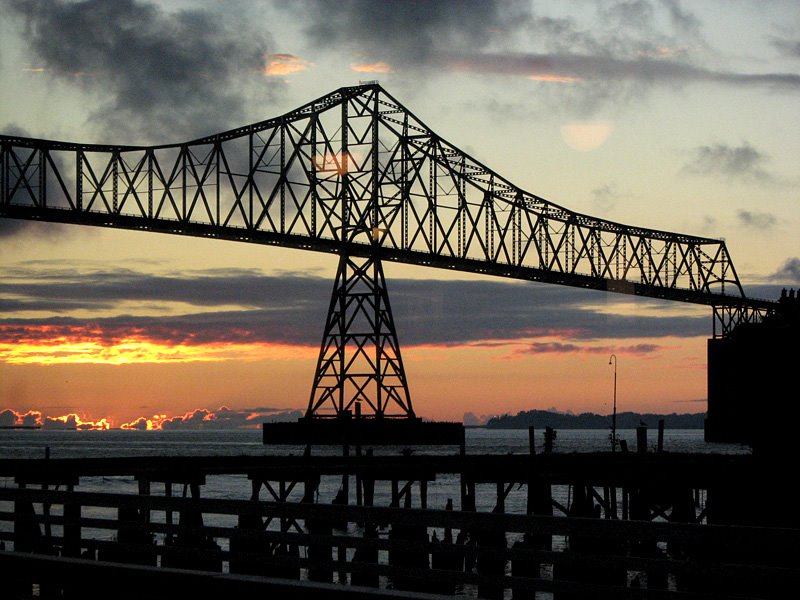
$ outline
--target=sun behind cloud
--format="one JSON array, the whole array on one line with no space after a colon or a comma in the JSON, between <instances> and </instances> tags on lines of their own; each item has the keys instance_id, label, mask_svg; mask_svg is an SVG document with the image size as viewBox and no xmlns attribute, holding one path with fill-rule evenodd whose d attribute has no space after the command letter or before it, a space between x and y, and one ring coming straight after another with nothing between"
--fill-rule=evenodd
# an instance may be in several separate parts
<instances>
[{"instance_id":1,"label":"sun behind cloud","mask_svg":"<svg viewBox=\"0 0 800 600\"><path fill-rule=\"evenodd\" d=\"M574 121L561 126L561 132L562 138L569 147L577 151L586 152L597 149L605 143L613 130L613 124L609 121Z\"/></svg>"}]
</instances>

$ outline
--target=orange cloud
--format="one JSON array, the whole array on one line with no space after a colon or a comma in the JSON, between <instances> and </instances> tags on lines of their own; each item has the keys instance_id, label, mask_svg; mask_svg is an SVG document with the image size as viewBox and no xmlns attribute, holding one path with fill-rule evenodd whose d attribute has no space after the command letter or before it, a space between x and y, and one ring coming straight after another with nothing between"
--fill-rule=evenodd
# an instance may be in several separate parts
<instances>
[{"instance_id":1,"label":"orange cloud","mask_svg":"<svg viewBox=\"0 0 800 600\"><path fill-rule=\"evenodd\" d=\"M561 83L571 83L580 80L576 77L564 76L553 74L541 74L539 75L532 75L527 78L534 81L550 82Z\"/></svg>"},{"instance_id":2,"label":"orange cloud","mask_svg":"<svg viewBox=\"0 0 800 600\"><path fill-rule=\"evenodd\" d=\"M280 53L266 55L265 60L266 63L262 72L268 76L283 76L307 70L310 65L307 61L297 56L290 54Z\"/></svg>"},{"instance_id":3,"label":"orange cloud","mask_svg":"<svg viewBox=\"0 0 800 600\"><path fill-rule=\"evenodd\" d=\"M393 72L393 68L389 64L382 62L377 62L369 64L351 65L351 70L358 72L384 73L389 73Z\"/></svg>"},{"instance_id":4,"label":"orange cloud","mask_svg":"<svg viewBox=\"0 0 800 600\"><path fill-rule=\"evenodd\" d=\"M579 353L604 355L614 353L644 356L660 351L664 347L650 343L643 343L625 346L596 346L557 341L548 341L546 342L532 342L521 348L516 348L510 355L500 358L507 359L514 359L531 354L575 354Z\"/></svg>"},{"instance_id":5,"label":"orange cloud","mask_svg":"<svg viewBox=\"0 0 800 600\"><path fill-rule=\"evenodd\" d=\"M46 417L43 424L44 429L82 430L107 430L111 428L110 422L105 418L95 421L88 420L84 421L80 416L75 413L72 413L57 417Z\"/></svg>"},{"instance_id":6,"label":"orange cloud","mask_svg":"<svg viewBox=\"0 0 800 600\"><path fill-rule=\"evenodd\" d=\"M113 418L107 416L97 420L82 417L76 413L70 413L61 416L43 417L42 412L31 410L24 414L11 409L0 410L0 427L27 426L41 426L45 429L56 430L108 430L113 428L143 431L163 430L234 429L249 429L259 427L262 422L268 420L294 420L303 415L299 409L267 407L260 407L237 409L231 409L222 405L217 411L201 408L188 411L181 415L155 414L149 417L141 416L115 427Z\"/></svg>"},{"instance_id":7,"label":"orange cloud","mask_svg":"<svg viewBox=\"0 0 800 600\"><path fill-rule=\"evenodd\" d=\"M157 414L150 417L140 417L120 425L119 429L145 431L187 429L191 430L206 429L247 429L259 427L262 421L279 419L284 420L293 420L301 416L301 412L294 409L281 409L269 407L262 407L238 409L233 409L223 406L214 411L204 408L199 408L186 412L182 415L168 416L164 414Z\"/></svg>"}]
</instances>

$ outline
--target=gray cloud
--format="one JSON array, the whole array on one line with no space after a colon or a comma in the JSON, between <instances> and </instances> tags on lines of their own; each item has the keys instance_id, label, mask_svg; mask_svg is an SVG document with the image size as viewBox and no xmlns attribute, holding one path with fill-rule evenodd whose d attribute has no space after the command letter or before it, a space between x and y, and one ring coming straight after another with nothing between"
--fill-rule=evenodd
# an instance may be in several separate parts
<instances>
[{"instance_id":1,"label":"gray cloud","mask_svg":"<svg viewBox=\"0 0 800 600\"><path fill-rule=\"evenodd\" d=\"M719 231L718 219L714 216L710 215L703 215L701 223L699 227L701 231L707 234Z\"/></svg>"},{"instance_id":2,"label":"gray cloud","mask_svg":"<svg viewBox=\"0 0 800 600\"><path fill-rule=\"evenodd\" d=\"M517 53L496 53L468 54L444 53L437 56L437 63L459 70L503 74L534 76L553 75L587 81L593 84L598 81L635 81L648 84L671 83L711 82L734 85L767 85L778 88L800 89L800 73L740 73L707 69L676 60L652 58L644 56L636 58L619 58L610 56L564 53L523 54Z\"/></svg>"},{"instance_id":3,"label":"gray cloud","mask_svg":"<svg viewBox=\"0 0 800 600\"><path fill-rule=\"evenodd\" d=\"M748 73L715 69L699 63L715 53L705 41L700 20L676 0L597 3L589 28L574 18L547 16L536 12L529 3L492 1L382 2L371 0L339 1L335 12L322 0L308 0L291 4L307 25L305 30L311 43L325 50L350 52L367 60L387 62L399 71L413 72L422 69L454 70L491 75L508 75L546 78L536 89L537 97L550 107L587 116L602 107L615 106L643 98L653 85L683 85L699 81L738 86L764 86L795 90L800 89L800 73ZM530 48L531 52L519 52L519 48ZM561 83L552 83L555 76Z\"/></svg>"},{"instance_id":4,"label":"gray cloud","mask_svg":"<svg viewBox=\"0 0 800 600\"><path fill-rule=\"evenodd\" d=\"M370 62L379 60L404 65L422 65L435 60L436 55L444 48L479 49L488 46L493 38L499 37L527 22L530 17L529 4L521 0L441 0L434 2L423 0L407 0L401 3L366 0L340 0L333 9L327 0L307 0L291 4L290 9L299 12L307 24L305 30L310 42L321 48L349 47L363 54Z\"/></svg>"},{"instance_id":5,"label":"gray cloud","mask_svg":"<svg viewBox=\"0 0 800 600\"><path fill-rule=\"evenodd\" d=\"M762 231L771 229L777 224L777 219L774 215L769 213L743 210L738 210L736 214L737 219L741 225L751 229L762 230Z\"/></svg>"},{"instance_id":6,"label":"gray cloud","mask_svg":"<svg viewBox=\"0 0 800 600\"><path fill-rule=\"evenodd\" d=\"M724 144L709 145L697 147L692 150L692 158L684 167L684 172L692 174L718 176L738 180L766 182L774 181L774 177L765 170L764 165L768 160L766 156L747 142L743 142L741 146L735 147Z\"/></svg>"},{"instance_id":7,"label":"gray cloud","mask_svg":"<svg viewBox=\"0 0 800 600\"><path fill-rule=\"evenodd\" d=\"M75 229L65 225L50 223L42 223L34 221L6 218L0 217L0 240L19 236L23 234L35 237L48 237L55 236L60 237L75 233ZM30 131L23 127L14 123L3 125L3 134L11 136L31 137ZM58 156L55 154L55 160L58 161ZM2 4L2 0L0 0L0 7Z\"/></svg>"},{"instance_id":8,"label":"gray cloud","mask_svg":"<svg viewBox=\"0 0 800 600\"><path fill-rule=\"evenodd\" d=\"M122 143L121 136L137 141L171 142L215 132L241 123L244 118L245 89L254 81L262 81L261 96L269 98L269 91L260 72L269 44L268 35L248 24L245 18L234 19L233 14L199 9L167 12L152 4L139 0L82 0L77 2L60 0L5 0L4 4L25 21L25 38L31 51L53 75L106 100L104 106L93 117L114 133L113 143Z\"/></svg>"},{"instance_id":9,"label":"gray cloud","mask_svg":"<svg viewBox=\"0 0 800 600\"><path fill-rule=\"evenodd\" d=\"M661 4L666 7L673 27L679 32L695 39L699 39L702 27L701 23L698 18L684 9L681 3L677 0L662 0Z\"/></svg>"},{"instance_id":10,"label":"gray cloud","mask_svg":"<svg viewBox=\"0 0 800 600\"><path fill-rule=\"evenodd\" d=\"M626 354L649 354L659 350L660 346L653 344L640 344L625 346L585 346L578 344L554 342L535 342L514 351L512 355L531 354L556 353L562 354L565 353L569 354L576 353L603 354L613 353Z\"/></svg>"},{"instance_id":11,"label":"gray cloud","mask_svg":"<svg viewBox=\"0 0 800 600\"><path fill-rule=\"evenodd\" d=\"M633 1L616 3L609 6L601 7L601 12L609 21L618 23L621 26L630 27L645 28L651 23L654 16L655 10L653 6L650 2L643 0L635 0Z\"/></svg>"},{"instance_id":12,"label":"gray cloud","mask_svg":"<svg viewBox=\"0 0 800 600\"><path fill-rule=\"evenodd\" d=\"M94 272L80 277L63 272L40 281L15 270L0 285L6 318L0 321L2 336L8 343L36 337L38 324L60 328L65 335L95 339L110 344L133 335L168 344L197 344L217 342L270 342L316 346L321 336L331 287L329 279L307 276L270 276L241 270L230 273L210 272L183 277L164 277L131 272ZM705 335L709 326L709 318L663 315L652 317L602 314L586 306L602 306L610 300L606 293L555 286L487 281L449 281L394 279L388 282L401 343L405 345L482 343L486 340L509 340L557 335L574 340L635 337L688 336ZM201 307L204 311L158 317L121 315L83 320L72 317L64 308L109 311L121 302L158 303L179 302ZM32 319L13 318L9 310L43 311L44 317ZM52 335L52 329L41 335Z\"/></svg>"},{"instance_id":13,"label":"gray cloud","mask_svg":"<svg viewBox=\"0 0 800 600\"><path fill-rule=\"evenodd\" d=\"M197 409L186 414L165 419L161 424L161 428L165 430L188 430L252 428L266 421L293 421L304 415L303 411L290 409L272 409L268 408L254 409L230 409L223 406L216 410ZM146 421L142 427L142 417L127 425L131 429L146 429Z\"/></svg>"},{"instance_id":14,"label":"gray cloud","mask_svg":"<svg viewBox=\"0 0 800 600\"><path fill-rule=\"evenodd\" d=\"M748 278L753 281L758 281L763 282L747 286L748 297L758 299L764 299L776 301L780 298L782 288L788 285L793 285L792 278L797 275L792 272L793 267L800 268L800 264L795 264L793 259L788 259L786 263L775 273L765 276L752 275ZM800 282L800 276L796 281ZM784 270L788 266L788 271Z\"/></svg>"},{"instance_id":15,"label":"gray cloud","mask_svg":"<svg viewBox=\"0 0 800 600\"><path fill-rule=\"evenodd\" d=\"M800 258L796 257L790 257L768 278L772 281L789 285L800 285Z\"/></svg>"},{"instance_id":16,"label":"gray cloud","mask_svg":"<svg viewBox=\"0 0 800 600\"><path fill-rule=\"evenodd\" d=\"M0 217L0 239L12 237L34 228L30 227L32 222L28 221L13 219L9 219Z\"/></svg>"},{"instance_id":17,"label":"gray cloud","mask_svg":"<svg viewBox=\"0 0 800 600\"><path fill-rule=\"evenodd\" d=\"M76 234L76 228L72 226L54 223L48 223L9 218L0 217L0 240L24 235L39 239L45 238L53 240L58 239Z\"/></svg>"},{"instance_id":18,"label":"gray cloud","mask_svg":"<svg viewBox=\"0 0 800 600\"><path fill-rule=\"evenodd\" d=\"M773 46L781 52L785 56L793 58L800 58L800 40L794 39L773 38L772 42Z\"/></svg>"},{"instance_id":19,"label":"gray cloud","mask_svg":"<svg viewBox=\"0 0 800 600\"><path fill-rule=\"evenodd\" d=\"M618 187L615 183L607 183L597 188L593 189L591 193L593 201L598 208L603 211L611 211L614 207L617 201L621 196Z\"/></svg>"}]
</instances>

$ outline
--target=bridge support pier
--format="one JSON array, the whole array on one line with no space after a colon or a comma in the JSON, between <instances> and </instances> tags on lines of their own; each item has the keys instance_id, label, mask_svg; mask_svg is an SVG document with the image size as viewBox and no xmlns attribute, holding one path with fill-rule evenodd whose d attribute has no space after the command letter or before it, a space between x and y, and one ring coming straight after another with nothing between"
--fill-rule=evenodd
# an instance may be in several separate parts
<instances>
[{"instance_id":1,"label":"bridge support pier","mask_svg":"<svg viewBox=\"0 0 800 600\"><path fill-rule=\"evenodd\" d=\"M380 257L377 251L366 257L352 256L346 253L341 254L334 285L306 417L336 416L345 417L353 415L378 418L389 417L415 418L413 410ZM321 414L325 410L332 410L333 414Z\"/></svg>"}]
</instances>

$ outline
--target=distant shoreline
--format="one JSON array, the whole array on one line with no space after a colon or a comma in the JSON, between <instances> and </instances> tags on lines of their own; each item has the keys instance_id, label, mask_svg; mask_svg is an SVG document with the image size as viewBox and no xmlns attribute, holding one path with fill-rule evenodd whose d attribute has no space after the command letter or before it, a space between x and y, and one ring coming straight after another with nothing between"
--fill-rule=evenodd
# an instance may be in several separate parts
<instances>
[{"instance_id":1,"label":"distant shoreline","mask_svg":"<svg viewBox=\"0 0 800 600\"><path fill-rule=\"evenodd\" d=\"M612 415L601 415L593 413L571 414L539 410L519 412L515 415L505 415L493 417L482 427L489 429L526 429L532 426L536 428L552 427L556 429L610 429L612 421ZM657 428L659 421L663 419L666 429L704 429L706 413L679 413L663 414L624 412L616 414L616 426L617 430L628 429L634 429L640 425L644 425L650 428Z\"/></svg>"}]
</instances>

